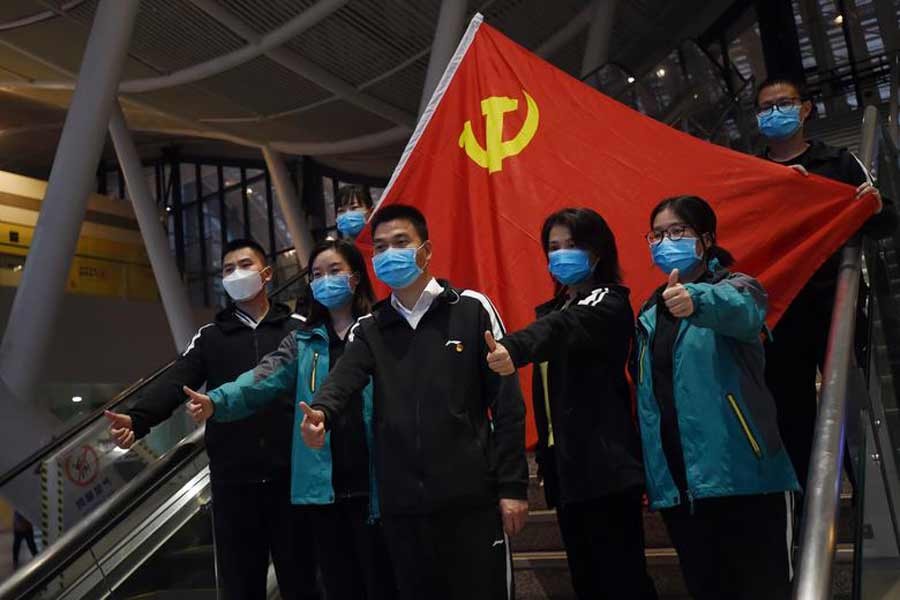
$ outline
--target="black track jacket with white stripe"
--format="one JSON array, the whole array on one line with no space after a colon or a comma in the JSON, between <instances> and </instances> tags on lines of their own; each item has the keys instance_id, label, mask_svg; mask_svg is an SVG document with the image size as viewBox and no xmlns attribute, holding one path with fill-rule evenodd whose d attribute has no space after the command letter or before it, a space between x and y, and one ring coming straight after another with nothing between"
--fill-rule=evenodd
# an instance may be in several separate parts
<instances>
[{"instance_id":1,"label":"black track jacket with white stripe","mask_svg":"<svg viewBox=\"0 0 900 600\"><path fill-rule=\"evenodd\" d=\"M487 368L485 330L502 339L502 322L488 299L475 291L453 289L447 281L439 281L444 290L433 302L414 330L386 299L375 306L371 315L361 318L352 331L345 351L314 398L313 407L325 411L327 428L372 377L374 384L374 455L383 512L387 514L427 514L494 504L501 498L526 499L528 474L524 449L525 409L517 376L501 377Z\"/></svg>"},{"instance_id":2,"label":"black track jacket with white stripe","mask_svg":"<svg viewBox=\"0 0 900 600\"><path fill-rule=\"evenodd\" d=\"M596 499L610 494L643 489L644 479L639 437L633 417L630 389L625 374L634 332L634 316L629 300L629 289L618 285L605 285L573 298L569 303L564 295L536 308L538 319L526 328L507 335L501 343L506 347L516 367L534 363L533 390L534 413L539 435L537 457L544 480L548 503L553 506Z\"/></svg>"},{"instance_id":3,"label":"black track jacket with white stripe","mask_svg":"<svg viewBox=\"0 0 900 600\"><path fill-rule=\"evenodd\" d=\"M246 371L254 368L264 356L276 350L283 338L302 325L304 321L284 304L275 303L255 329L242 322L232 306L217 313L214 322L201 327L185 351L168 370L141 392L135 404L125 413L131 416L136 437L143 437L154 426L169 418L175 410L187 401L181 386L186 385L196 390L205 384L209 390L233 380ZM227 423L211 420L206 423L205 437L211 475L215 481L239 483L283 479L289 482L294 409L292 396L288 395L247 418Z\"/></svg>"}]
</instances>

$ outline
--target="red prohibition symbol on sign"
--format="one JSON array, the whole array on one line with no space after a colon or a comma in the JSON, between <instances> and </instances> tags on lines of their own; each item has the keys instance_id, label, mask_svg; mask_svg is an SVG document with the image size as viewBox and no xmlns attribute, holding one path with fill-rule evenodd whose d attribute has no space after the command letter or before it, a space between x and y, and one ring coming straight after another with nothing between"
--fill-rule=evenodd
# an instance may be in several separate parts
<instances>
[{"instance_id":1,"label":"red prohibition symbol on sign","mask_svg":"<svg viewBox=\"0 0 900 600\"><path fill-rule=\"evenodd\" d=\"M99 460L96 452L91 445L86 445L66 456L65 464L65 471L68 478L74 484L82 487L86 487L90 485L97 479L99 472Z\"/></svg>"}]
</instances>

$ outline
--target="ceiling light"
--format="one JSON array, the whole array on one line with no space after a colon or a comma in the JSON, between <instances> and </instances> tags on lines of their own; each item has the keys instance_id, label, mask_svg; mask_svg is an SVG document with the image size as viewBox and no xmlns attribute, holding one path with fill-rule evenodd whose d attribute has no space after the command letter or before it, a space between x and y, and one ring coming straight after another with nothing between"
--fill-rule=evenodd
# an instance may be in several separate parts
<instances>
[{"instance_id":1,"label":"ceiling light","mask_svg":"<svg viewBox=\"0 0 900 600\"><path fill-rule=\"evenodd\" d=\"M73 403L78 403L82 402L83 398L80 396L73 396L71 399Z\"/></svg>"},{"instance_id":2,"label":"ceiling light","mask_svg":"<svg viewBox=\"0 0 900 600\"><path fill-rule=\"evenodd\" d=\"M632 84L635 82L635 77L633 76L628 76L627 81L627 83Z\"/></svg>"},{"instance_id":3,"label":"ceiling light","mask_svg":"<svg viewBox=\"0 0 900 600\"><path fill-rule=\"evenodd\" d=\"M838 14L833 20L834 25L842 25L844 20L842 14Z\"/></svg>"},{"instance_id":4,"label":"ceiling light","mask_svg":"<svg viewBox=\"0 0 900 600\"><path fill-rule=\"evenodd\" d=\"M166 206L166 211L167 213L171 213L172 211L172 207L170 206Z\"/></svg>"},{"instance_id":5,"label":"ceiling light","mask_svg":"<svg viewBox=\"0 0 900 600\"><path fill-rule=\"evenodd\" d=\"M665 77L666 73L666 69L664 68L660 68L656 71L656 75L660 78Z\"/></svg>"}]
</instances>

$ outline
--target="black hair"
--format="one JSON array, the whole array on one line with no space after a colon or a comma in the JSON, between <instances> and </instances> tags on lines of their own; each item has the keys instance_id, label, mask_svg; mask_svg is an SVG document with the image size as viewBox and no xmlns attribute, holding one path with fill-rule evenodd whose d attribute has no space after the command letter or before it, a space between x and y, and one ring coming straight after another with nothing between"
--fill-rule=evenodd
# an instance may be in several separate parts
<instances>
[{"instance_id":1,"label":"black hair","mask_svg":"<svg viewBox=\"0 0 900 600\"><path fill-rule=\"evenodd\" d=\"M266 252L260 244L251 238L238 238L228 242L223 246L222 251L221 259L224 264L225 255L240 249L249 248L259 255L264 265L268 265L269 263Z\"/></svg>"},{"instance_id":2,"label":"black hair","mask_svg":"<svg viewBox=\"0 0 900 600\"><path fill-rule=\"evenodd\" d=\"M591 273L592 280L596 283L620 283L622 279L615 236L611 229L601 215L589 208L565 208L548 216L544 222L541 232L541 241L545 254L549 253L549 238L551 230L554 226L560 225L568 228L575 246L580 249L590 252L597 261Z\"/></svg>"},{"instance_id":3,"label":"black hair","mask_svg":"<svg viewBox=\"0 0 900 600\"><path fill-rule=\"evenodd\" d=\"M809 100L808 93L804 80L801 78L786 74L782 75L775 75L768 78L758 85L756 90L755 101L758 105L759 95L765 89L778 85L788 85L794 88L801 101Z\"/></svg>"},{"instance_id":4,"label":"black hair","mask_svg":"<svg viewBox=\"0 0 900 600\"><path fill-rule=\"evenodd\" d=\"M697 196L684 195L663 199L652 211L650 217L650 224L651 230L656 217L666 209L672 210L683 223L689 226L700 236L708 236L711 244L706 251L704 259L708 261L716 258L722 266L727 268L736 262L734 257L726 250L716 244L716 236L717 220L714 210L705 200Z\"/></svg>"},{"instance_id":5,"label":"black hair","mask_svg":"<svg viewBox=\"0 0 900 600\"><path fill-rule=\"evenodd\" d=\"M409 222L413 226L422 242L428 241L429 236L426 219L422 213L417 209L409 205L401 204L392 204L376 211L369 222L373 235L379 226L384 223L395 220L404 220Z\"/></svg>"},{"instance_id":6,"label":"black hair","mask_svg":"<svg viewBox=\"0 0 900 600\"><path fill-rule=\"evenodd\" d=\"M353 273L357 276L358 282L352 299L352 314L356 319L369 313L375 300L375 296L364 258L359 250L351 241L342 240L326 240L316 245L310 254L307 264L310 270L310 280L312 266L316 258L325 251L334 250L346 261ZM310 288L307 296L308 304L306 317L308 324L313 326L323 323L329 316L328 309L316 300Z\"/></svg>"},{"instance_id":7,"label":"black hair","mask_svg":"<svg viewBox=\"0 0 900 600\"><path fill-rule=\"evenodd\" d=\"M368 187L361 185L347 185L339 189L335 205L338 210L351 204L354 198L360 202L364 206L368 209L373 208L373 201L370 193Z\"/></svg>"}]
</instances>

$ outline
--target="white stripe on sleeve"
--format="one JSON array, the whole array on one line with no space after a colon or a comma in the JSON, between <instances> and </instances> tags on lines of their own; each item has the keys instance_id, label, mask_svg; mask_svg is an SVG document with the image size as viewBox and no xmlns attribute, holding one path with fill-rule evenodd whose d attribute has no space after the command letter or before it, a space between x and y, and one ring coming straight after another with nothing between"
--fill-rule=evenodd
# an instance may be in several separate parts
<instances>
[{"instance_id":1,"label":"white stripe on sleeve","mask_svg":"<svg viewBox=\"0 0 900 600\"><path fill-rule=\"evenodd\" d=\"M496 341L502 339L506 329L496 309L490 299L485 295L472 290L463 290L460 295L478 300L489 315L492 329L492 333Z\"/></svg>"},{"instance_id":2,"label":"white stripe on sleeve","mask_svg":"<svg viewBox=\"0 0 900 600\"><path fill-rule=\"evenodd\" d=\"M195 344L200 337L202 333L202 331L206 328L214 325L214 323L210 323L201 327L194 336L187 347L182 354L182 356L186 356L195 346Z\"/></svg>"}]
</instances>

